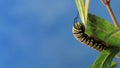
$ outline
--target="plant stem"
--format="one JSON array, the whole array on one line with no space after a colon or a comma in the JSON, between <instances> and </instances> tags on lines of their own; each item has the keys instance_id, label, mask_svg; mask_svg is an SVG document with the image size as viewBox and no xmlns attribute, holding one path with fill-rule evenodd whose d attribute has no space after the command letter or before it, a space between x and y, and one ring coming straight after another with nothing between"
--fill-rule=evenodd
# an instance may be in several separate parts
<instances>
[{"instance_id":1,"label":"plant stem","mask_svg":"<svg viewBox=\"0 0 120 68\"><path fill-rule=\"evenodd\" d=\"M120 62L115 62L115 63L120 65Z\"/></svg>"},{"instance_id":2,"label":"plant stem","mask_svg":"<svg viewBox=\"0 0 120 68\"><path fill-rule=\"evenodd\" d=\"M106 7L110 15L115 26L115 27L119 29L119 25L116 19L112 10L110 6L110 0L105 0L107 1L102 0L103 3Z\"/></svg>"},{"instance_id":3,"label":"plant stem","mask_svg":"<svg viewBox=\"0 0 120 68\"><path fill-rule=\"evenodd\" d=\"M119 28L118 22L117 21L111 8L109 4L107 5L106 6L111 17L115 26L117 27L115 28Z\"/></svg>"}]
</instances>

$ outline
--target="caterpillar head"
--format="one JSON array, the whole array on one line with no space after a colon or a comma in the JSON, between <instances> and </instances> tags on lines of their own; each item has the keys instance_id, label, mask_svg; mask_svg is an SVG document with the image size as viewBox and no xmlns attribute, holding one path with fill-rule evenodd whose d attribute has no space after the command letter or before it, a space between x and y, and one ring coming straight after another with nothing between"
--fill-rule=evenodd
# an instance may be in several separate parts
<instances>
[{"instance_id":1,"label":"caterpillar head","mask_svg":"<svg viewBox=\"0 0 120 68\"><path fill-rule=\"evenodd\" d=\"M74 24L73 28L77 30L80 30L85 31L85 28L83 24L79 22L78 22L74 23Z\"/></svg>"}]
</instances>

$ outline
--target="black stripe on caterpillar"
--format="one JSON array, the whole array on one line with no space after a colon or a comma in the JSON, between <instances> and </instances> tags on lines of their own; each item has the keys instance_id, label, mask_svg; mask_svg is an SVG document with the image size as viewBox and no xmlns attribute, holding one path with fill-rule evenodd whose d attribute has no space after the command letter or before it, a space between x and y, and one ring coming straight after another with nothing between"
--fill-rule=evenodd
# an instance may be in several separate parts
<instances>
[{"instance_id":1,"label":"black stripe on caterpillar","mask_svg":"<svg viewBox=\"0 0 120 68\"><path fill-rule=\"evenodd\" d=\"M102 51L108 48L104 43L104 42L100 40L93 37L89 36L86 34L85 33L85 28L83 24L78 22L75 22L72 30L73 34L76 39L84 44L89 46L90 47L96 50L101 52Z\"/></svg>"}]
</instances>

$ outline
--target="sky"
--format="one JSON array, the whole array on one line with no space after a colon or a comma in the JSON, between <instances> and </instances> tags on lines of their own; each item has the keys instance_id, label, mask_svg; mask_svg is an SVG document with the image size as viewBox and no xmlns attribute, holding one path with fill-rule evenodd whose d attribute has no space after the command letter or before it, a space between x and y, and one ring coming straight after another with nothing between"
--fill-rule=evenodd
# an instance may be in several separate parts
<instances>
[{"instance_id":1,"label":"sky","mask_svg":"<svg viewBox=\"0 0 120 68\"><path fill-rule=\"evenodd\" d=\"M73 20L77 13L77 9L76 7L75 0L0 0L0 68L86 68L92 64L100 53L82 44L76 40L73 36L72 32ZM106 19L112 23L112 21L106 9L100 1L101 0L91 0L89 12L91 13L99 16ZM120 17L119 19L120 13L119 5L120 1L118 0L112 0L111 3L112 8L118 21L119 23L120 21ZM119 65L118 68L120 67Z\"/></svg>"}]
</instances>

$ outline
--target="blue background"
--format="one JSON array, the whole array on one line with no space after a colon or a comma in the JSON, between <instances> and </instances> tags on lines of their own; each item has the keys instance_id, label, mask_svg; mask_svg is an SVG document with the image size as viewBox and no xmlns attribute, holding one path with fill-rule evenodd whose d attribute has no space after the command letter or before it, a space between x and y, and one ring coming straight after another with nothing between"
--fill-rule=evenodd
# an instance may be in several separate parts
<instances>
[{"instance_id":1,"label":"blue background","mask_svg":"<svg viewBox=\"0 0 120 68\"><path fill-rule=\"evenodd\" d=\"M99 54L98 52L86 46L85 46L79 42L73 37L72 32L73 20L77 13L77 9L75 4L75 0L0 0L0 68L86 68L93 63ZM101 4L100 0L91 0L90 8L90 12L106 19L111 22L113 22L112 21L105 7ZM119 19L120 13L120 7L119 9L120 4L120 0L111 0L111 5L118 20L119 23L120 21L120 17Z\"/></svg>"}]
</instances>

